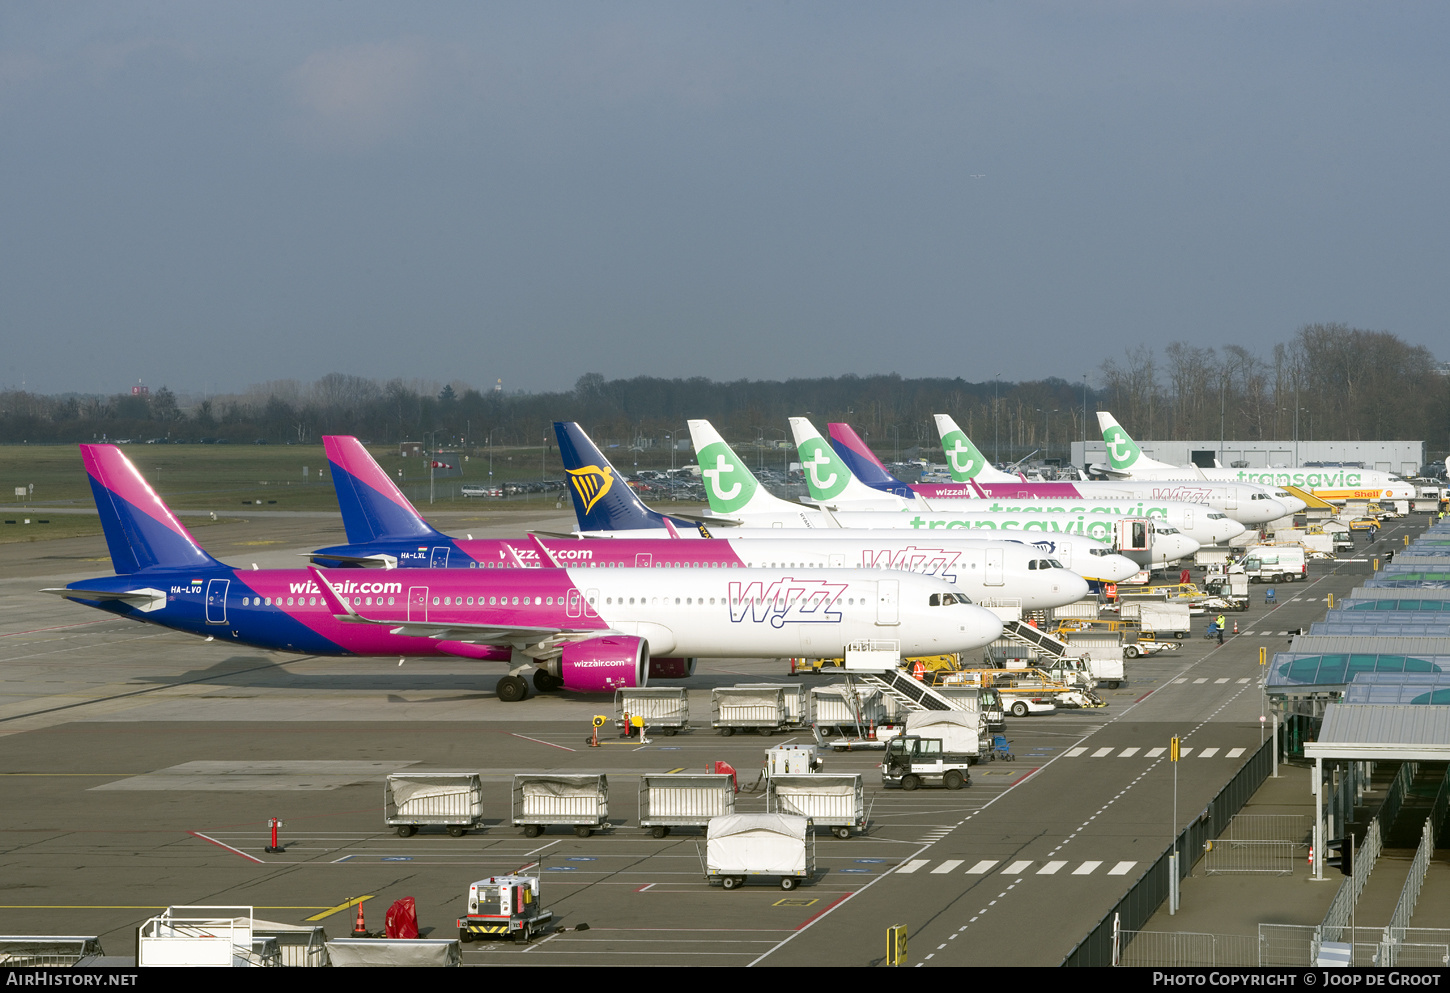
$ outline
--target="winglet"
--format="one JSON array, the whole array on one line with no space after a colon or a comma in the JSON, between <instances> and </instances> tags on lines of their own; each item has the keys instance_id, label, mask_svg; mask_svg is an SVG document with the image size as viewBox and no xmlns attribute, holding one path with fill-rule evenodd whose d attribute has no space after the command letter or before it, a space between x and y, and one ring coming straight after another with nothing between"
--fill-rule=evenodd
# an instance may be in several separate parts
<instances>
[{"instance_id":1,"label":"winglet","mask_svg":"<svg viewBox=\"0 0 1450 993\"><path fill-rule=\"evenodd\" d=\"M671 538L677 539L681 537L676 529L667 517L664 521L665 528Z\"/></svg>"},{"instance_id":2,"label":"winglet","mask_svg":"<svg viewBox=\"0 0 1450 993\"><path fill-rule=\"evenodd\" d=\"M346 599L338 596L324 577L320 569L315 566L309 566L308 569L319 587L320 594L332 609L334 616L345 616L354 620L361 620L360 615L347 603Z\"/></svg>"},{"instance_id":3,"label":"winglet","mask_svg":"<svg viewBox=\"0 0 1450 993\"><path fill-rule=\"evenodd\" d=\"M541 561L541 565L546 562L549 567L560 568L559 562L550 550L543 543L537 536L531 533L529 537L539 554Z\"/></svg>"}]
</instances>

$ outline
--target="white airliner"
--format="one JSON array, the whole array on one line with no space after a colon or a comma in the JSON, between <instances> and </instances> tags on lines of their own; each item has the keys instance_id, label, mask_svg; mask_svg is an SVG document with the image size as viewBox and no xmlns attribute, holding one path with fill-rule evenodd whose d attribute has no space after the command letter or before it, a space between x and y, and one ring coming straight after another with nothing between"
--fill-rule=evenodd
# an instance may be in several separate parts
<instances>
[{"instance_id":1,"label":"white airliner","mask_svg":"<svg viewBox=\"0 0 1450 993\"><path fill-rule=\"evenodd\" d=\"M1328 502L1344 502L1348 500L1394 500L1413 499L1416 495L1415 487L1397 475L1376 470L1352 468L1275 467L1255 469L1180 467L1147 458L1136 443L1107 411L1097 414L1110 463L1102 470L1115 477L1138 479L1184 479L1238 481L1278 487L1296 487Z\"/></svg>"},{"instance_id":2,"label":"white airliner","mask_svg":"<svg viewBox=\"0 0 1450 993\"><path fill-rule=\"evenodd\" d=\"M833 450L806 418L790 418L808 490L816 503L836 511L923 511L936 515L1018 513L1102 514L1114 519L1146 517L1184 533L1202 545L1218 545L1245 532L1245 527L1224 513L1206 505L1166 499L1055 497L1021 492L983 499L935 499L909 498L880 493L855 480L844 458ZM1018 483L1018 491L1025 490L1028 484Z\"/></svg>"},{"instance_id":3,"label":"white airliner","mask_svg":"<svg viewBox=\"0 0 1450 993\"><path fill-rule=\"evenodd\" d=\"M807 508L776 498L762 488L741 461L707 421L691 420L689 424L713 518L722 524L753 528L827 528L904 529L945 532L971 530L1020 533L1024 539L1065 536L1092 538L1111 544L1118 535L1118 526L1126 517L1149 518L1149 514L1110 513L1100 508L982 512L969 514L942 514L931 512L832 512ZM1157 567L1195 554L1201 543L1177 530L1172 519L1154 520L1151 549L1117 543L1126 556L1142 564ZM1209 524L1229 537L1242 532L1242 527L1226 519ZM1201 517L1203 508L1195 507Z\"/></svg>"},{"instance_id":4,"label":"white airliner","mask_svg":"<svg viewBox=\"0 0 1450 993\"><path fill-rule=\"evenodd\" d=\"M1139 564L1113 552L1109 544L1086 537L1042 534L1002 540L957 534L919 537L895 531L857 531L832 526L779 528L728 527L708 541L698 521L668 517L647 508L583 431L570 421L555 426L582 536L614 540L567 543L542 540L546 553L559 561L595 567L614 567L626 563L668 568L705 566L719 568L782 563L791 568L893 568L946 578L973 598L1019 600L1024 606L1043 607L1071 602L1083 594L1082 578L1105 583L1121 582L1138 572ZM527 544L495 540L478 542L449 539L481 568L486 558L500 560L507 554L494 546ZM441 536L415 531L415 544L431 545ZM525 564L538 561L535 549L515 547ZM316 555L325 558L337 549L324 549ZM386 480L376 469L378 487ZM364 552L361 544L346 551ZM343 476L334 465L334 479ZM400 493L393 502L406 503Z\"/></svg>"},{"instance_id":5,"label":"white airliner","mask_svg":"<svg viewBox=\"0 0 1450 993\"><path fill-rule=\"evenodd\" d=\"M1142 481L1126 478L1109 481L1067 481L1033 482L1014 477L1000 480L985 480L985 471L974 473L974 467L986 462L950 415L936 414L936 421L953 484L914 484L911 488L935 507L941 498L1003 498L1050 497L1061 498L1162 500L1204 504L1247 526L1262 524L1303 511L1306 503L1279 488L1240 482L1202 480L1188 481Z\"/></svg>"}]
</instances>

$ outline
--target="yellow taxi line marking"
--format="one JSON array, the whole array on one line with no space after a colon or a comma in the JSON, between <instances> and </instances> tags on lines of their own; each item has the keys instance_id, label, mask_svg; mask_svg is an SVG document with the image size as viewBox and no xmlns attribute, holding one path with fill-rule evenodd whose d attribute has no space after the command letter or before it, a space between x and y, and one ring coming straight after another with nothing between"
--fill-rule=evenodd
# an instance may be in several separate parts
<instances>
[{"instance_id":1,"label":"yellow taxi line marking","mask_svg":"<svg viewBox=\"0 0 1450 993\"><path fill-rule=\"evenodd\" d=\"M341 905L324 910L323 912L307 918L306 921L310 922L322 920L330 916L348 909L374 897L374 895L366 895L360 897L354 898Z\"/></svg>"}]
</instances>

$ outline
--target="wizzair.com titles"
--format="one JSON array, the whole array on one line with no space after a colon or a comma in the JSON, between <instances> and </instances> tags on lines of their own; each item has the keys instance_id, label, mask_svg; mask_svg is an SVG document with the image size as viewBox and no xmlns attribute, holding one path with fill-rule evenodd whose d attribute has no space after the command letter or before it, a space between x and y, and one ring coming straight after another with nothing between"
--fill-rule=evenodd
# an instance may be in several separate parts
<instances>
[{"instance_id":1,"label":"wizzair.com titles","mask_svg":"<svg viewBox=\"0 0 1450 993\"><path fill-rule=\"evenodd\" d=\"M398 582L360 582L346 580L341 582L328 584L334 593L340 596L347 595L382 594L401 594L402 584ZM289 593L304 595L311 594L316 595L322 593L317 584L312 581L289 583Z\"/></svg>"}]
</instances>

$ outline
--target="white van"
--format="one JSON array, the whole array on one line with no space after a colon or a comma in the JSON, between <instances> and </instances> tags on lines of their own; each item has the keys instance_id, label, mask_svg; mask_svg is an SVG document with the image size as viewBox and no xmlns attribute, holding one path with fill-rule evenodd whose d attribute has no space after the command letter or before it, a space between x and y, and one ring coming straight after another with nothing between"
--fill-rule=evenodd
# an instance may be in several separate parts
<instances>
[{"instance_id":1,"label":"white van","mask_svg":"<svg viewBox=\"0 0 1450 993\"><path fill-rule=\"evenodd\" d=\"M1302 581L1307 580L1307 560L1303 547L1254 545L1248 548L1242 564L1243 570L1251 583Z\"/></svg>"}]
</instances>

